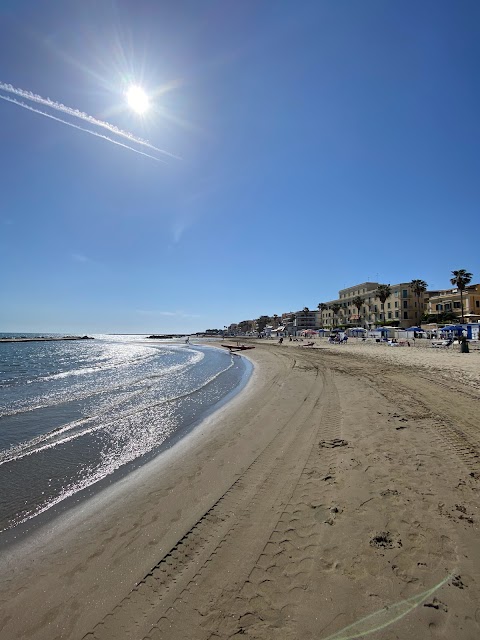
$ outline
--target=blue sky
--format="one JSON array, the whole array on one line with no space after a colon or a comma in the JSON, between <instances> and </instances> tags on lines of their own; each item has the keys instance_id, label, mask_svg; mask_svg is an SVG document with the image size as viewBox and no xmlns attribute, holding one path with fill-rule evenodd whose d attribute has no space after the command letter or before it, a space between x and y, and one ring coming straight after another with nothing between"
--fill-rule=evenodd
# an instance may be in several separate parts
<instances>
[{"instance_id":1,"label":"blue sky","mask_svg":"<svg viewBox=\"0 0 480 640\"><path fill-rule=\"evenodd\" d=\"M231 0L41 1L0 1L0 81L28 90L105 120L179 157L160 163L0 100L2 198L0 204L0 331L138 332L203 330L246 319L315 305L335 297L339 288L368 280L390 283L422 278L432 287L448 287L451 269L466 268L480 282L480 124L479 39L480 4L475 0L403 2L376 0L283 1ZM125 106L124 89L131 83L142 85L151 96L153 107L143 118Z\"/></svg>"}]
</instances>

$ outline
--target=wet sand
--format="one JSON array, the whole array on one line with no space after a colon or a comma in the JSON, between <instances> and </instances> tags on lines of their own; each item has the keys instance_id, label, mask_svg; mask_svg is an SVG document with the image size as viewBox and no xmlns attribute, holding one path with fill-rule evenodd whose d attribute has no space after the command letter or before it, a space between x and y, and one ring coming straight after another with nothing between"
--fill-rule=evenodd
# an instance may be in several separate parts
<instances>
[{"instance_id":1,"label":"wet sand","mask_svg":"<svg viewBox=\"0 0 480 640\"><path fill-rule=\"evenodd\" d=\"M33 539L6 554L2 561L0 637L4 639L211 639L244 638L317 639L354 637L370 629L385 627L371 637L383 639L454 638L464 640L480 637L480 546L479 542L480 434L480 353L466 355L419 349L321 345L312 349L260 341L248 355L257 366L246 390L168 452L63 517Z\"/></svg>"}]
</instances>

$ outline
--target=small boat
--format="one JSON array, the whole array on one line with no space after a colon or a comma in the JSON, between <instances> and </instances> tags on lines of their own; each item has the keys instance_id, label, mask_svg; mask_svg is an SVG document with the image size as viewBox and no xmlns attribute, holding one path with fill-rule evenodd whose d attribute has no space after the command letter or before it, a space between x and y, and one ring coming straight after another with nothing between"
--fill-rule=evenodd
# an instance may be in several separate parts
<instances>
[{"instance_id":1,"label":"small boat","mask_svg":"<svg viewBox=\"0 0 480 640\"><path fill-rule=\"evenodd\" d=\"M227 348L231 351L229 352L242 351L256 348L254 346L240 345L229 345L225 344L220 346Z\"/></svg>"}]
</instances>

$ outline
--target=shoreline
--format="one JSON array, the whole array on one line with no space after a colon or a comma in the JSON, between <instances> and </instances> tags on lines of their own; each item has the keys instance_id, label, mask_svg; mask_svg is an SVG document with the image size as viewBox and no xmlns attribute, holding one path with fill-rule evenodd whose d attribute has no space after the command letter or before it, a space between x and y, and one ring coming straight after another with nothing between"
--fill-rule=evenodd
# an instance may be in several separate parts
<instances>
[{"instance_id":1,"label":"shoreline","mask_svg":"<svg viewBox=\"0 0 480 640\"><path fill-rule=\"evenodd\" d=\"M69 514L33 546L23 545L3 561L1 594L6 622L0 637L38 640L139 638L207 639L214 635L224 639L239 634L257 638L324 638L376 611L448 581L432 597L391 628L404 640L432 636L468 639L479 636L480 621L475 619L480 593L480 559L477 552L480 467L478 417L471 393L480 399L479 389L425 376L409 365L338 348L309 349L257 343L247 358L256 364L245 389L175 446L102 493L92 503Z\"/></svg>"},{"instance_id":2,"label":"shoreline","mask_svg":"<svg viewBox=\"0 0 480 640\"><path fill-rule=\"evenodd\" d=\"M88 510L88 503L95 500L98 494L109 490L117 483L127 479L131 474L139 471L142 467L155 462L156 458L163 455L184 440L188 441L195 430L201 427L203 423L211 419L220 410L234 401L237 396L242 394L249 383L254 371L253 363L245 358L245 369L236 387L230 391L213 405L206 409L203 414L192 422L181 427L154 449L143 455L128 462L103 478L52 505L43 511L12 527L0 531L0 554L6 552L20 544L27 542L44 530L56 528L56 519L61 518L71 510L81 509L84 505ZM198 344L202 348L215 346Z\"/></svg>"}]
</instances>

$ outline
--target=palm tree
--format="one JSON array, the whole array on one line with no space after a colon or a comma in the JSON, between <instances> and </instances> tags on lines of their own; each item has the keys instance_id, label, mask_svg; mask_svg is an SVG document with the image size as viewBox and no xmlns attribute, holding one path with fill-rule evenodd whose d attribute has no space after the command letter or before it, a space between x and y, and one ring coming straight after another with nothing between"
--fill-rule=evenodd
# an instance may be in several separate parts
<instances>
[{"instance_id":1,"label":"palm tree","mask_svg":"<svg viewBox=\"0 0 480 640\"><path fill-rule=\"evenodd\" d=\"M385 321L385 317L384 306L386 300L391 294L391 289L389 284L380 284L377 289L376 293L376 297L380 299L382 309L383 321Z\"/></svg>"},{"instance_id":2,"label":"palm tree","mask_svg":"<svg viewBox=\"0 0 480 640\"><path fill-rule=\"evenodd\" d=\"M324 303L319 303L317 307L320 312L321 322L321 323L322 329L324 325L323 320L323 312L327 309L327 305Z\"/></svg>"},{"instance_id":3,"label":"palm tree","mask_svg":"<svg viewBox=\"0 0 480 640\"><path fill-rule=\"evenodd\" d=\"M335 303L331 305L331 308L333 312L333 320L334 320L333 324L335 324L336 317L341 307L342 306L338 303Z\"/></svg>"},{"instance_id":4,"label":"palm tree","mask_svg":"<svg viewBox=\"0 0 480 640\"><path fill-rule=\"evenodd\" d=\"M421 316L420 307L420 297L427 289L427 284L424 280L418 279L413 279L410 284L412 290L417 299L417 309L416 320L417 326L420 321Z\"/></svg>"},{"instance_id":5,"label":"palm tree","mask_svg":"<svg viewBox=\"0 0 480 640\"><path fill-rule=\"evenodd\" d=\"M450 280L451 284L457 287L460 292L461 301L462 325L464 322L464 315L463 296L463 292L468 284L470 283L472 278L472 274L463 269L460 270L452 271L453 276Z\"/></svg>"},{"instance_id":6,"label":"palm tree","mask_svg":"<svg viewBox=\"0 0 480 640\"><path fill-rule=\"evenodd\" d=\"M361 313L360 315L360 310L364 302L363 298L361 296L357 296L353 298L352 303L357 309L359 318L359 323L360 325Z\"/></svg>"}]
</instances>

